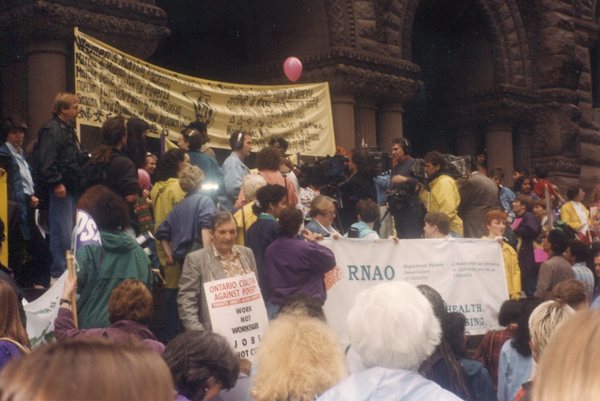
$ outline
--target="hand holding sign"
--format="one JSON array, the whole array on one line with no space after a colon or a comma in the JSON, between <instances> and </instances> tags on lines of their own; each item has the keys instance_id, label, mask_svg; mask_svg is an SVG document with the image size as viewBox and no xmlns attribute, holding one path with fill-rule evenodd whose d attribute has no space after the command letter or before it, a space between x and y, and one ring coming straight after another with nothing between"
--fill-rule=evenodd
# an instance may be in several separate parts
<instances>
[{"instance_id":1,"label":"hand holding sign","mask_svg":"<svg viewBox=\"0 0 600 401\"><path fill-rule=\"evenodd\" d=\"M301 62L298 58L294 57L289 57L284 61L283 68L284 72L287 78L292 82L296 82L300 77L303 71L303 67Z\"/></svg>"}]
</instances>

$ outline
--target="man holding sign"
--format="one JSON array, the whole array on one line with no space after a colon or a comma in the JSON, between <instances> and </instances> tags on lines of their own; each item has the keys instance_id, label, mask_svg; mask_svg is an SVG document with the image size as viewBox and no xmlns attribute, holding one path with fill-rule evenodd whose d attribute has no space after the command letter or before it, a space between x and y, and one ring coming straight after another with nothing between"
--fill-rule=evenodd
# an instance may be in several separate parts
<instances>
[{"instance_id":1,"label":"man holding sign","mask_svg":"<svg viewBox=\"0 0 600 401\"><path fill-rule=\"evenodd\" d=\"M252 251L248 248L234 244L237 236L237 227L232 215L227 212L220 212L215 217L212 232L212 245L203 249L188 254L184 263L178 298L180 318L186 330L208 330L223 335L229 342L239 357L253 360L257 351L268 322L266 311L256 276L256 263Z\"/></svg>"},{"instance_id":2,"label":"man holding sign","mask_svg":"<svg viewBox=\"0 0 600 401\"><path fill-rule=\"evenodd\" d=\"M237 227L232 215L226 211L216 214L211 232L213 245L190 253L185 259L179 284L178 304L181 321L186 330L212 330L213 326L210 317L209 309L218 308L223 303L237 298L242 293L242 289L236 281L231 280L221 283L225 279L245 275L256 272L256 265L253 253L249 248L234 245L237 234ZM219 284L212 285L210 292L205 292L205 283L211 282L219 280Z\"/></svg>"}]
</instances>

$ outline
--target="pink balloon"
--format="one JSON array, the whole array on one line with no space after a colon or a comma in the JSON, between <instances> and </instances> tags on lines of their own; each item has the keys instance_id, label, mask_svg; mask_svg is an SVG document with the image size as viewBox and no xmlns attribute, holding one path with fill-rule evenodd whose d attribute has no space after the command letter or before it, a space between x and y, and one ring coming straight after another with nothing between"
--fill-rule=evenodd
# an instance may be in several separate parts
<instances>
[{"instance_id":1,"label":"pink balloon","mask_svg":"<svg viewBox=\"0 0 600 401\"><path fill-rule=\"evenodd\" d=\"M298 58L294 57L288 57L283 64L283 69L286 76L291 82L296 82L300 77L302 73L303 69L302 63Z\"/></svg>"}]
</instances>

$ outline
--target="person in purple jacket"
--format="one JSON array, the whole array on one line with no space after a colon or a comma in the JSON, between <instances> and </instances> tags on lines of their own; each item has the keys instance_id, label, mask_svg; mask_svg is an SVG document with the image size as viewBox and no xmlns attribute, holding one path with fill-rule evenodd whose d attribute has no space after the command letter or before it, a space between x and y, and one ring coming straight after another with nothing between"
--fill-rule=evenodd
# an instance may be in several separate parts
<instances>
[{"instance_id":1,"label":"person in purple jacket","mask_svg":"<svg viewBox=\"0 0 600 401\"><path fill-rule=\"evenodd\" d=\"M335 256L331 250L315 242L301 239L298 236L303 220L302 212L297 209L284 209L279 216L279 236L267 248L265 255L265 263L267 279L271 289L271 295L267 303L268 314L271 319L276 317L282 303L291 295L302 294L315 298L324 303L326 296L326 291L324 281L324 274L336 266Z\"/></svg>"},{"instance_id":2,"label":"person in purple jacket","mask_svg":"<svg viewBox=\"0 0 600 401\"><path fill-rule=\"evenodd\" d=\"M129 279L125 280L112 290L108 305L109 318L112 325L107 328L78 329L74 322L71 300L76 290L77 279L68 275L65 284L58 314L54 324L54 333L57 340L62 341L74 338L94 336L107 338L118 342L129 343L133 341L140 341L143 346L159 353L163 352L165 346L157 340L155 336L147 326L153 314L153 300L152 295L144 283L136 279Z\"/></svg>"},{"instance_id":3,"label":"person in purple jacket","mask_svg":"<svg viewBox=\"0 0 600 401\"><path fill-rule=\"evenodd\" d=\"M536 288L539 268L536 264L535 260L533 243L539 234L541 229L540 224L532 211L533 204L530 198L524 195L520 195L512 202L512 207L516 217L512 225L512 229L519 240L518 253L519 266L521 270L521 274L522 288L525 292L527 296L533 296Z\"/></svg>"}]
</instances>

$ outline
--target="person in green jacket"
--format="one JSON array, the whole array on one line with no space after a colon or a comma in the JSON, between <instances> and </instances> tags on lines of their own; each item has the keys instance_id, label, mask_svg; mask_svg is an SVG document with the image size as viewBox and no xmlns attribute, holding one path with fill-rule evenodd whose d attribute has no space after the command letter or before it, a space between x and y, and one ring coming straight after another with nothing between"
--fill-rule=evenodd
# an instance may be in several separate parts
<instances>
[{"instance_id":1,"label":"person in green jacket","mask_svg":"<svg viewBox=\"0 0 600 401\"><path fill-rule=\"evenodd\" d=\"M97 185L88 189L80 198L77 205L78 213L83 212L90 216L82 217L94 219L95 226L88 221L84 229L82 224L78 224L77 245L75 256L77 264L78 292L80 296L78 300L78 310L79 328L84 329L110 326L108 307L109 298L113 289L126 279L139 279L151 289L152 277L150 267L150 260L138 243L124 231L129 223L129 212L123 198L105 186Z\"/></svg>"}]
</instances>

